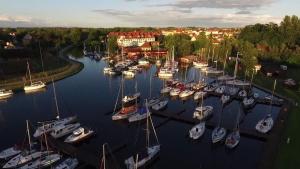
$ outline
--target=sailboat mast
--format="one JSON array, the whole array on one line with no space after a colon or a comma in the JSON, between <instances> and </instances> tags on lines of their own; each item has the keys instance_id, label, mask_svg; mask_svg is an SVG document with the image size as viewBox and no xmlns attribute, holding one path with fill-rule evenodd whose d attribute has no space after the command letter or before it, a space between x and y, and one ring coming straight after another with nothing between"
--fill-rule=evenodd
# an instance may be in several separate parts
<instances>
[{"instance_id":1,"label":"sailboat mast","mask_svg":"<svg viewBox=\"0 0 300 169\"><path fill-rule=\"evenodd\" d=\"M48 157L49 155L49 151L48 144L47 137L46 133L44 133L45 141L47 151ZM45 132L45 125L43 123L43 128Z\"/></svg>"},{"instance_id":2,"label":"sailboat mast","mask_svg":"<svg viewBox=\"0 0 300 169\"><path fill-rule=\"evenodd\" d=\"M137 154L136 156L135 169L138 169L138 161L139 155Z\"/></svg>"},{"instance_id":3,"label":"sailboat mast","mask_svg":"<svg viewBox=\"0 0 300 169\"><path fill-rule=\"evenodd\" d=\"M223 77L225 75L225 71L227 62L228 55L228 51L227 49L226 54L223 67Z\"/></svg>"},{"instance_id":4,"label":"sailboat mast","mask_svg":"<svg viewBox=\"0 0 300 169\"><path fill-rule=\"evenodd\" d=\"M56 91L53 79L52 80L53 87L54 97L56 108L56 112L57 114L56 119L59 119L60 117L60 115L58 105L56 93Z\"/></svg>"},{"instance_id":5,"label":"sailboat mast","mask_svg":"<svg viewBox=\"0 0 300 169\"><path fill-rule=\"evenodd\" d=\"M31 142L31 137L29 127L29 122L30 121L26 120L26 126L27 130L28 140L30 148L30 152L31 150L32 145Z\"/></svg>"},{"instance_id":6,"label":"sailboat mast","mask_svg":"<svg viewBox=\"0 0 300 169\"><path fill-rule=\"evenodd\" d=\"M234 78L236 78L237 77L238 65L239 52L237 52L236 60L234 74Z\"/></svg>"},{"instance_id":7,"label":"sailboat mast","mask_svg":"<svg viewBox=\"0 0 300 169\"><path fill-rule=\"evenodd\" d=\"M124 97L124 79L122 74L121 85L121 92L122 98L121 96L122 109L124 106L124 104L122 100Z\"/></svg>"},{"instance_id":8,"label":"sailboat mast","mask_svg":"<svg viewBox=\"0 0 300 169\"><path fill-rule=\"evenodd\" d=\"M103 156L102 154L103 158L102 156L103 164L103 169L106 169L106 165L105 152L105 144L103 144Z\"/></svg>"},{"instance_id":9,"label":"sailboat mast","mask_svg":"<svg viewBox=\"0 0 300 169\"><path fill-rule=\"evenodd\" d=\"M146 128L146 148L149 148L149 134L150 136L149 129L149 117L150 115L148 109L148 105L147 107L148 103L147 98L146 100L147 113Z\"/></svg>"},{"instance_id":10,"label":"sailboat mast","mask_svg":"<svg viewBox=\"0 0 300 169\"><path fill-rule=\"evenodd\" d=\"M30 82L32 86L32 80L31 76L30 67L28 61L27 62L27 67L29 74Z\"/></svg>"},{"instance_id":11,"label":"sailboat mast","mask_svg":"<svg viewBox=\"0 0 300 169\"><path fill-rule=\"evenodd\" d=\"M149 92L149 98L151 98L151 94L152 84L152 73L150 73L150 80L149 84L150 82L149 89L150 87Z\"/></svg>"}]
</instances>

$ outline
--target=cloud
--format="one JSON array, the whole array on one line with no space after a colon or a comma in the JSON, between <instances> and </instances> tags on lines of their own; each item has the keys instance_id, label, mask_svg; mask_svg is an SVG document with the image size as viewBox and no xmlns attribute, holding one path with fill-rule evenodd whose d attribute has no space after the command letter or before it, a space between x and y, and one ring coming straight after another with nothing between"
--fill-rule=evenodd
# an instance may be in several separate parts
<instances>
[{"instance_id":1,"label":"cloud","mask_svg":"<svg viewBox=\"0 0 300 169\"><path fill-rule=\"evenodd\" d=\"M241 10L243 11L236 12L235 14L245 15L245 14L249 15L247 14L251 14L251 12L246 10Z\"/></svg>"},{"instance_id":2,"label":"cloud","mask_svg":"<svg viewBox=\"0 0 300 169\"><path fill-rule=\"evenodd\" d=\"M96 10L92 10L92 12L94 12L106 15L121 16L131 16L134 14L130 13L132 12L119 10L111 9L100 9Z\"/></svg>"},{"instance_id":3,"label":"cloud","mask_svg":"<svg viewBox=\"0 0 300 169\"><path fill-rule=\"evenodd\" d=\"M255 8L259 8L263 6L269 5L277 1L278 0L179 0L173 3L159 4L154 5L157 6L167 6L171 7L171 6L179 8L212 8L231 9L244 9Z\"/></svg>"},{"instance_id":4,"label":"cloud","mask_svg":"<svg viewBox=\"0 0 300 169\"><path fill-rule=\"evenodd\" d=\"M37 19L33 19L32 17L24 16L20 16L2 15L0 13L0 27L27 27L40 26L44 26L48 25L44 21Z\"/></svg>"}]
</instances>

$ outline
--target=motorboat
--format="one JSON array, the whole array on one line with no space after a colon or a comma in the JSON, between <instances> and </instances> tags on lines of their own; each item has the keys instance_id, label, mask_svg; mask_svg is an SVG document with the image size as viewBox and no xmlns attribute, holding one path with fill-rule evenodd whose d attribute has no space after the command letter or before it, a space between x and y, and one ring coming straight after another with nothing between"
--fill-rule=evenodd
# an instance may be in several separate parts
<instances>
[{"instance_id":1,"label":"motorboat","mask_svg":"<svg viewBox=\"0 0 300 169\"><path fill-rule=\"evenodd\" d=\"M205 97L207 94L207 92L201 91L197 92L194 94L194 100L198 100Z\"/></svg>"},{"instance_id":2,"label":"motorboat","mask_svg":"<svg viewBox=\"0 0 300 169\"><path fill-rule=\"evenodd\" d=\"M216 88L215 91L215 92L219 94L223 94L225 91L226 87L224 86L220 86Z\"/></svg>"},{"instance_id":3,"label":"motorboat","mask_svg":"<svg viewBox=\"0 0 300 169\"><path fill-rule=\"evenodd\" d=\"M242 98L247 97L248 94L246 90L240 90L238 94L239 97L244 97Z\"/></svg>"},{"instance_id":4,"label":"motorboat","mask_svg":"<svg viewBox=\"0 0 300 169\"><path fill-rule=\"evenodd\" d=\"M51 133L50 133L52 137L57 139L58 138L64 137L65 136L71 133L80 127L80 123L75 123L75 124L59 125L55 127Z\"/></svg>"},{"instance_id":5,"label":"motorboat","mask_svg":"<svg viewBox=\"0 0 300 169\"><path fill-rule=\"evenodd\" d=\"M148 116L152 113L150 112L149 111L146 106L143 107L139 108L137 112L129 117L128 120L130 122L134 122L146 119L147 117Z\"/></svg>"},{"instance_id":6,"label":"motorboat","mask_svg":"<svg viewBox=\"0 0 300 169\"><path fill-rule=\"evenodd\" d=\"M221 97L221 101L223 105L229 102L231 98L229 95L222 95Z\"/></svg>"},{"instance_id":7,"label":"motorboat","mask_svg":"<svg viewBox=\"0 0 300 169\"><path fill-rule=\"evenodd\" d=\"M200 123L196 125L191 129L189 131L189 137L195 140L200 138L204 133L205 131L205 122L200 122Z\"/></svg>"},{"instance_id":8,"label":"motorboat","mask_svg":"<svg viewBox=\"0 0 300 169\"><path fill-rule=\"evenodd\" d=\"M191 88L194 90L198 91L205 87L207 84L203 81L197 83Z\"/></svg>"},{"instance_id":9,"label":"motorboat","mask_svg":"<svg viewBox=\"0 0 300 169\"><path fill-rule=\"evenodd\" d=\"M219 127L217 127L213 130L212 135L212 142L215 143L219 142L220 141L225 137L227 132L225 128Z\"/></svg>"},{"instance_id":10,"label":"motorboat","mask_svg":"<svg viewBox=\"0 0 300 169\"><path fill-rule=\"evenodd\" d=\"M85 127L79 127L78 129L74 130L72 134L65 139L64 142L69 143L77 143L86 139L94 135L95 133L94 131Z\"/></svg>"},{"instance_id":11,"label":"motorboat","mask_svg":"<svg viewBox=\"0 0 300 169\"><path fill-rule=\"evenodd\" d=\"M111 67L104 67L103 69L103 73L106 74L107 74L114 69Z\"/></svg>"},{"instance_id":12,"label":"motorboat","mask_svg":"<svg viewBox=\"0 0 300 169\"><path fill-rule=\"evenodd\" d=\"M246 96L243 100L243 102L242 102L244 107L247 108L251 108L255 103L255 99L252 97L248 98Z\"/></svg>"},{"instance_id":13,"label":"motorboat","mask_svg":"<svg viewBox=\"0 0 300 169\"><path fill-rule=\"evenodd\" d=\"M19 168L20 169L30 169L45 168L50 166L61 159L61 155L57 154L49 154L49 155L39 158L35 161L27 163L27 164Z\"/></svg>"},{"instance_id":14,"label":"motorboat","mask_svg":"<svg viewBox=\"0 0 300 169\"><path fill-rule=\"evenodd\" d=\"M169 92L174 88L170 87L166 87L162 89L161 89L160 93L163 94L171 93Z\"/></svg>"},{"instance_id":15,"label":"motorboat","mask_svg":"<svg viewBox=\"0 0 300 169\"><path fill-rule=\"evenodd\" d=\"M168 69L163 68L162 67L158 73L158 77L161 78L172 78L174 73L173 71Z\"/></svg>"},{"instance_id":16,"label":"motorboat","mask_svg":"<svg viewBox=\"0 0 300 169\"><path fill-rule=\"evenodd\" d=\"M146 66L149 65L149 61L144 59L140 59L138 62L138 64L142 66Z\"/></svg>"},{"instance_id":17,"label":"motorboat","mask_svg":"<svg viewBox=\"0 0 300 169\"><path fill-rule=\"evenodd\" d=\"M207 65L209 64L205 62L195 61L194 60L193 65L195 68L201 68L209 66Z\"/></svg>"},{"instance_id":18,"label":"motorboat","mask_svg":"<svg viewBox=\"0 0 300 169\"><path fill-rule=\"evenodd\" d=\"M167 106L168 102L168 100L164 100L160 101L160 102L156 104L151 107L152 109L158 111L163 109Z\"/></svg>"},{"instance_id":19,"label":"motorboat","mask_svg":"<svg viewBox=\"0 0 300 169\"><path fill-rule=\"evenodd\" d=\"M25 85L24 87L24 91L27 92L39 90L45 87L46 86L44 82L40 81L36 81L38 82L33 82L29 85Z\"/></svg>"},{"instance_id":20,"label":"motorboat","mask_svg":"<svg viewBox=\"0 0 300 169\"><path fill-rule=\"evenodd\" d=\"M205 87L204 87L203 91L207 92L211 92L215 91L217 87L213 85L209 85Z\"/></svg>"},{"instance_id":21,"label":"motorboat","mask_svg":"<svg viewBox=\"0 0 300 169\"><path fill-rule=\"evenodd\" d=\"M10 90L0 89L0 99L7 98L13 95L13 94L12 90Z\"/></svg>"},{"instance_id":22,"label":"motorboat","mask_svg":"<svg viewBox=\"0 0 300 169\"><path fill-rule=\"evenodd\" d=\"M135 77L135 72L133 71L127 70L129 71L124 71L122 72L125 77Z\"/></svg>"},{"instance_id":23,"label":"motorboat","mask_svg":"<svg viewBox=\"0 0 300 169\"><path fill-rule=\"evenodd\" d=\"M231 96L235 96L237 94L239 89L235 87L228 87L228 94Z\"/></svg>"},{"instance_id":24,"label":"motorboat","mask_svg":"<svg viewBox=\"0 0 300 169\"><path fill-rule=\"evenodd\" d=\"M50 152L45 151L41 152L42 151L37 151L33 150L29 151L25 150L18 155L9 160L3 167L4 169L11 168L16 168L21 166L31 161L46 155Z\"/></svg>"},{"instance_id":25,"label":"motorboat","mask_svg":"<svg viewBox=\"0 0 300 169\"><path fill-rule=\"evenodd\" d=\"M179 95L180 98L185 98L190 96L194 94L194 91L192 90L187 89L187 90L182 91Z\"/></svg>"},{"instance_id":26,"label":"motorboat","mask_svg":"<svg viewBox=\"0 0 300 169\"><path fill-rule=\"evenodd\" d=\"M0 154L0 159L8 159L21 153L22 151L19 146L14 146L12 147L11 147L1 151Z\"/></svg>"},{"instance_id":27,"label":"motorboat","mask_svg":"<svg viewBox=\"0 0 300 169\"><path fill-rule=\"evenodd\" d=\"M46 122L37 128L33 136L36 138L42 136L40 135L46 134L52 131L53 131L53 129L57 126L61 125L65 125L75 122L77 120L77 116L72 116L70 117L69 117L61 119L55 120L51 122Z\"/></svg>"},{"instance_id":28,"label":"motorboat","mask_svg":"<svg viewBox=\"0 0 300 169\"><path fill-rule=\"evenodd\" d=\"M133 102L139 99L140 97L140 93L138 92L132 95L125 96L122 100L123 104L128 104Z\"/></svg>"},{"instance_id":29,"label":"motorboat","mask_svg":"<svg viewBox=\"0 0 300 169\"><path fill-rule=\"evenodd\" d=\"M193 118L197 118L198 120L202 120L206 119L210 116L212 115L213 111L213 107L211 106L201 106L196 108L194 113L193 114Z\"/></svg>"},{"instance_id":30,"label":"motorboat","mask_svg":"<svg viewBox=\"0 0 300 169\"><path fill-rule=\"evenodd\" d=\"M56 169L75 169L78 165L79 163L77 159L75 158L68 158L53 168Z\"/></svg>"},{"instance_id":31,"label":"motorboat","mask_svg":"<svg viewBox=\"0 0 300 169\"><path fill-rule=\"evenodd\" d=\"M175 88L170 91L170 96L174 96L172 97L177 96L181 93L182 90L178 88Z\"/></svg>"},{"instance_id":32,"label":"motorboat","mask_svg":"<svg viewBox=\"0 0 300 169\"><path fill-rule=\"evenodd\" d=\"M225 145L229 148L231 149L234 148L239 144L240 140L240 134L239 130L235 130L237 131L234 131L228 135L225 141Z\"/></svg>"},{"instance_id":33,"label":"motorboat","mask_svg":"<svg viewBox=\"0 0 300 169\"><path fill-rule=\"evenodd\" d=\"M131 105L133 106L125 107L122 108L112 116L112 120L119 120L126 119L128 118L134 114L138 111L138 109L136 105Z\"/></svg>"},{"instance_id":34,"label":"motorboat","mask_svg":"<svg viewBox=\"0 0 300 169\"><path fill-rule=\"evenodd\" d=\"M258 132L263 133L267 133L272 129L274 122L273 118L272 118L271 114L268 114L267 116L258 122L255 128Z\"/></svg>"}]
</instances>

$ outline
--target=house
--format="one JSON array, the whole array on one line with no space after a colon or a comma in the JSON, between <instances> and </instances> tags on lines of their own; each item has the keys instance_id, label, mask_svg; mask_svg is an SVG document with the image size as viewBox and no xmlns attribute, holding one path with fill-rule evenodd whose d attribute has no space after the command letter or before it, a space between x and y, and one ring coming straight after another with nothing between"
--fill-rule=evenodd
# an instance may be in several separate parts
<instances>
[{"instance_id":1,"label":"house","mask_svg":"<svg viewBox=\"0 0 300 169\"><path fill-rule=\"evenodd\" d=\"M141 50L144 51L151 51L152 47L151 48L151 43L150 42L146 42L141 46Z\"/></svg>"}]
</instances>

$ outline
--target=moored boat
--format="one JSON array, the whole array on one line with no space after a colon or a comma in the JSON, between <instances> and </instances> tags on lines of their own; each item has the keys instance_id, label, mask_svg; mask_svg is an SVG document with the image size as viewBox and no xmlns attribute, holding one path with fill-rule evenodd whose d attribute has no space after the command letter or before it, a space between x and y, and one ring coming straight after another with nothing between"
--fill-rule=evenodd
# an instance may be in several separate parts
<instances>
[{"instance_id":1,"label":"moored boat","mask_svg":"<svg viewBox=\"0 0 300 169\"><path fill-rule=\"evenodd\" d=\"M151 107L152 109L158 111L163 109L167 106L168 102L168 100L161 100L161 101Z\"/></svg>"},{"instance_id":2,"label":"moored boat","mask_svg":"<svg viewBox=\"0 0 300 169\"><path fill-rule=\"evenodd\" d=\"M227 133L225 128L221 127L217 127L213 130L212 135L212 142L215 143L216 143L222 140L226 135L226 133Z\"/></svg>"},{"instance_id":3,"label":"moored boat","mask_svg":"<svg viewBox=\"0 0 300 169\"><path fill-rule=\"evenodd\" d=\"M75 169L78 165L79 163L77 159L75 158L68 158L53 168L56 169Z\"/></svg>"},{"instance_id":4,"label":"moored boat","mask_svg":"<svg viewBox=\"0 0 300 169\"><path fill-rule=\"evenodd\" d=\"M130 116L136 113L138 109L136 105L132 105L134 106L124 107L122 108L112 116L112 120L120 120L129 118Z\"/></svg>"},{"instance_id":5,"label":"moored boat","mask_svg":"<svg viewBox=\"0 0 300 169\"><path fill-rule=\"evenodd\" d=\"M194 113L193 114L193 118L197 118L198 120L202 120L206 119L210 116L212 115L213 111L213 107L211 106L201 106L196 108Z\"/></svg>"},{"instance_id":6,"label":"moored boat","mask_svg":"<svg viewBox=\"0 0 300 169\"><path fill-rule=\"evenodd\" d=\"M198 100L205 97L207 94L207 92L201 91L197 92L194 94L194 100Z\"/></svg>"},{"instance_id":7,"label":"moored boat","mask_svg":"<svg viewBox=\"0 0 300 169\"><path fill-rule=\"evenodd\" d=\"M0 89L0 99L2 99L7 98L12 96L13 94L12 90L10 90Z\"/></svg>"},{"instance_id":8,"label":"moored boat","mask_svg":"<svg viewBox=\"0 0 300 169\"><path fill-rule=\"evenodd\" d=\"M200 122L200 123L196 125L191 129L189 131L189 137L195 140L200 138L204 133L205 131L205 122Z\"/></svg>"},{"instance_id":9,"label":"moored boat","mask_svg":"<svg viewBox=\"0 0 300 169\"><path fill-rule=\"evenodd\" d=\"M95 133L94 131L85 127L81 127L73 131L73 133L64 140L64 142L69 143L77 143L82 141L94 135Z\"/></svg>"},{"instance_id":10,"label":"moored boat","mask_svg":"<svg viewBox=\"0 0 300 169\"><path fill-rule=\"evenodd\" d=\"M71 133L75 130L80 127L80 123L75 123L75 124L59 125L55 127L51 133L50 133L52 137L57 139L58 138L64 137L65 136Z\"/></svg>"},{"instance_id":11,"label":"moored boat","mask_svg":"<svg viewBox=\"0 0 300 169\"><path fill-rule=\"evenodd\" d=\"M186 89L188 90L185 90L181 92L180 91L179 97L181 98L185 98L190 96L194 94L194 91L192 90Z\"/></svg>"},{"instance_id":12,"label":"moored boat","mask_svg":"<svg viewBox=\"0 0 300 169\"><path fill-rule=\"evenodd\" d=\"M223 105L229 102L230 100L231 99L229 95L222 95L221 97L221 101Z\"/></svg>"},{"instance_id":13,"label":"moored boat","mask_svg":"<svg viewBox=\"0 0 300 169\"><path fill-rule=\"evenodd\" d=\"M42 157L38 158L36 161L30 162L27 164L19 168L20 169L36 169L45 168L50 166L61 159L61 155L57 154L49 154L49 155Z\"/></svg>"},{"instance_id":14,"label":"moored boat","mask_svg":"<svg viewBox=\"0 0 300 169\"><path fill-rule=\"evenodd\" d=\"M267 133L272 129L274 122L274 121L271 115L269 113L265 118L262 119L256 124L255 128L258 132L263 133Z\"/></svg>"},{"instance_id":15,"label":"moored boat","mask_svg":"<svg viewBox=\"0 0 300 169\"><path fill-rule=\"evenodd\" d=\"M231 149L234 148L239 144L240 140L240 134L239 130L235 130L237 131L234 131L227 136L225 143L226 146Z\"/></svg>"},{"instance_id":16,"label":"moored boat","mask_svg":"<svg viewBox=\"0 0 300 169\"><path fill-rule=\"evenodd\" d=\"M19 146L16 145L14 146L1 151L0 154L0 159L8 159L21 153L22 151Z\"/></svg>"}]
</instances>

